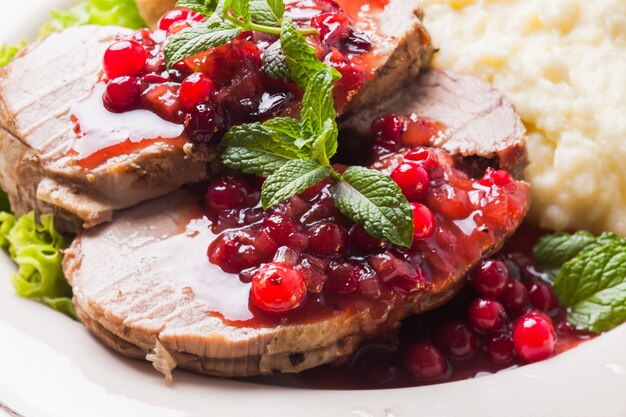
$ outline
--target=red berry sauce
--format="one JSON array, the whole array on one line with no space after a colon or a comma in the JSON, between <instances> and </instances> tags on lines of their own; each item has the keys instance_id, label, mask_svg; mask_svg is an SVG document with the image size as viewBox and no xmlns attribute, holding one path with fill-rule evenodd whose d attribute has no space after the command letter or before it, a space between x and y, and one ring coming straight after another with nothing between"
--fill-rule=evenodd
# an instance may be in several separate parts
<instances>
[{"instance_id":1,"label":"red berry sauce","mask_svg":"<svg viewBox=\"0 0 626 417\"><path fill-rule=\"evenodd\" d=\"M248 31L243 33L229 44L215 48L178 62L169 70L165 67L164 50L168 38L185 29L206 21L200 14L183 9L167 12L160 20L156 31L140 30L126 39L120 39L111 45L104 53L102 83L109 83L101 101L108 112L122 114L135 110L149 110L165 121L185 126L182 140L162 135L147 137L142 141L131 140L130 146L103 144L97 155L75 151L69 152L77 158L82 168L93 168L113 157L139 150L158 141L164 141L181 146L187 141L217 145L226 131L235 125L265 120L280 115L290 116L297 113L303 92L295 84L271 79L263 71L262 57L265 50L277 40L277 36ZM364 0L358 1L301 0L287 4L286 12L299 27L316 27L321 34L306 37L320 59L339 71L344 76L334 86L336 110L341 113L369 79L374 76L376 68L381 64L379 54L372 52L372 41L384 42L386 37L377 33L377 14L385 7L386 1L373 2L367 15L360 13ZM88 120L76 120L79 141L92 123ZM120 118L111 128L127 129L124 119Z\"/></svg>"}]
</instances>

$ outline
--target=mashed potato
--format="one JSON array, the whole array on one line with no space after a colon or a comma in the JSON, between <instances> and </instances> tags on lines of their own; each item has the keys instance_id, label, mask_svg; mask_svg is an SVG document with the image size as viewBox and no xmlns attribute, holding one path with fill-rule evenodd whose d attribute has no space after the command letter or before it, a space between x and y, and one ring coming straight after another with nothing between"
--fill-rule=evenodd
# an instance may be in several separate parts
<instances>
[{"instance_id":1,"label":"mashed potato","mask_svg":"<svg viewBox=\"0 0 626 417\"><path fill-rule=\"evenodd\" d=\"M533 185L533 205L531 217L543 227L554 229L588 229L596 232L611 230L626 236L626 0L423 0L426 17L425 23L433 36L435 45L441 49L434 65L473 74L489 81L506 94L514 104L529 130L529 144L530 164L527 170L527 178Z\"/></svg>"}]
</instances>

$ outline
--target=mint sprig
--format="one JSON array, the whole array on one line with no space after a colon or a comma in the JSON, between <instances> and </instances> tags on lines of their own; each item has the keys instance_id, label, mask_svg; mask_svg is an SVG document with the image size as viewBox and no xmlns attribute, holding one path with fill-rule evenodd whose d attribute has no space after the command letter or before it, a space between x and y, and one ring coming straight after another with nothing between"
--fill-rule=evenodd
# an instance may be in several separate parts
<instances>
[{"instance_id":1,"label":"mint sprig","mask_svg":"<svg viewBox=\"0 0 626 417\"><path fill-rule=\"evenodd\" d=\"M558 270L554 282L554 289L560 303L569 310L568 321L578 329L599 332L610 330L626 321L626 240L609 232L596 237L587 232L579 232L574 234L560 233L543 237L534 248L535 261L540 265Z\"/></svg>"},{"instance_id":2,"label":"mint sprig","mask_svg":"<svg viewBox=\"0 0 626 417\"><path fill-rule=\"evenodd\" d=\"M263 123L258 123L236 127L230 130L222 142L222 161L228 167L267 178L262 189L262 206L267 209L300 193L329 177L336 182L333 192L333 197L338 208L342 213L364 227L367 232L373 236L386 239L399 246L411 247L413 237L413 215L410 205L397 185L387 176L378 171L360 167L351 167L343 175L332 168L330 160L338 150L338 131L333 99L333 84L336 76L330 68L324 66L321 70L311 76L306 87L300 121L288 118L276 118Z\"/></svg>"},{"instance_id":3,"label":"mint sprig","mask_svg":"<svg viewBox=\"0 0 626 417\"><path fill-rule=\"evenodd\" d=\"M208 18L208 22L200 23L173 36L168 42L165 49L165 58L168 69L172 67L176 62L205 51L228 43L245 31L254 31L282 36L283 30L281 26L285 22L284 13L285 8L283 0L220 0L216 2L212 0L179 0L177 6L191 9L202 14ZM309 28L297 28L291 23L288 32L293 37L293 31L305 42L304 35L317 33L317 29Z\"/></svg>"}]
</instances>

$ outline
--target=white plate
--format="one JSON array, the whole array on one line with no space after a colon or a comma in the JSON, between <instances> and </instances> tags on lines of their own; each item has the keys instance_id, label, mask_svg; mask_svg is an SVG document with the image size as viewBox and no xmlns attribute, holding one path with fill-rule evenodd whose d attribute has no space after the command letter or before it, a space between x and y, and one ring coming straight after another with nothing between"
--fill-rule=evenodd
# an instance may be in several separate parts
<instances>
[{"instance_id":1,"label":"white plate","mask_svg":"<svg viewBox=\"0 0 626 417\"><path fill-rule=\"evenodd\" d=\"M175 384L166 388L161 377L147 364L122 358L101 345L79 324L38 304L16 296L7 277L15 269L6 256L0 254L0 414L34 417L204 417L208 416L301 417L399 417L524 416L611 417L626 416L626 325L566 353L544 362L482 378L427 387L373 391L323 391L275 387L202 377L183 372L175 372ZM31 38L45 18L47 9L68 2L63 0L19 0L3 6L0 15L0 42Z\"/></svg>"}]
</instances>

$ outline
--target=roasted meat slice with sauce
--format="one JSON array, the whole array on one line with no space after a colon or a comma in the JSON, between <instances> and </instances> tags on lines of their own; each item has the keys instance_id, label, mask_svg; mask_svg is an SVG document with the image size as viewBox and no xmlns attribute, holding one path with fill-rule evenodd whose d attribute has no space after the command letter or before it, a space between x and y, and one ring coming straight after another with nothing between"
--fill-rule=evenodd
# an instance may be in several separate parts
<instances>
[{"instance_id":1,"label":"roasted meat slice with sauce","mask_svg":"<svg viewBox=\"0 0 626 417\"><path fill-rule=\"evenodd\" d=\"M426 118L443 123L441 135L435 137L428 144L440 147L455 155L465 158L474 163L486 162L493 166L508 170L517 177L521 177L526 163L526 130L510 102L489 84L473 77L449 71L431 70L423 71L418 78L399 93L384 99L354 115L344 118L340 126L343 131L344 140L361 141L370 136L370 123L377 117L388 114L399 114L408 117L408 131L412 128L420 129L420 121L411 124L411 115L418 115L420 119Z\"/></svg>"},{"instance_id":2,"label":"roasted meat slice with sauce","mask_svg":"<svg viewBox=\"0 0 626 417\"><path fill-rule=\"evenodd\" d=\"M465 284L465 275L482 257L495 253L521 223L530 205L530 186L502 171L485 170L477 177L472 177L462 157L455 156L438 146L418 151L430 173L430 189L421 201L433 212L435 231L416 239L411 249L402 249L367 237L336 212L325 183L281 205L276 210L309 236L308 246L299 239L290 238L281 249L270 229L277 220L266 223L267 214L252 206L246 209L212 213L202 201L203 190L183 190L118 214L114 222L81 232L67 252L63 268L74 290L74 301L82 321L103 342L126 356L152 359L156 368L168 375L175 366L217 376L244 376L282 372L298 372L351 354L361 342L399 325L401 318L437 307L451 298ZM250 300L250 277L261 262L286 262L305 276L308 292L306 302L293 312L276 315L260 311ZM336 224L349 231L349 244L313 244L311 230L321 224ZM411 145L385 155L378 155L370 166L390 173L410 151ZM478 142L492 130L477 133L473 140ZM443 116L435 122L446 126L452 121ZM479 113L471 106L462 109L472 115ZM324 252L332 248L344 247L336 254ZM520 119L510 119L515 130ZM476 106L481 106L480 97L474 96Z\"/></svg>"},{"instance_id":3,"label":"roasted meat slice with sauce","mask_svg":"<svg viewBox=\"0 0 626 417\"><path fill-rule=\"evenodd\" d=\"M123 113L112 113L105 110L101 98L106 84L98 83L104 50L119 36L131 36L122 28L90 26L70 29L52 35L28 49L0 72L0 186L8 192L14 211L20 215L33 209L40 213L55 212L61 229L74 231L110 220L114 211L170 192L185 184L208 179L217 164L217 145L196 142L182 124L186 119L169 107L168 99L177 89L170 83L160 81L156 75L146 82L156 84L145 91L146 101L159 93L155 108L137 109ZM339 112L356 111L386 92L390 93L400 88L403 82L412 79L429 60L432 53L430 40L421 23L421 13L415 2L393 0L386 7L372 6L371 13L358 12L353 23L355 29L368 34L373 50L358 53L360 67L365 69L365 77L352 86L349 75L343 81L345 88L336 91ZM293 5L294 19L307 20L320 11L313 7L317 2L309 1ZM226 89L223 95L237 106L246 101L245 94ZM368 1L346 2L349 11L355 12ZM134 38L153 43L155 37L140 31ZM273 104L274 96L258 105L262 109L265 102ZM198 113L197 120L203 121L207 113ZM251 77L241 88L250 88ZM336 7L335 2L321 2L332 7ZM217 68L208 60L208 69ZM203 125L196 130L210 129Z\"/></svg>"}]
</instances>

